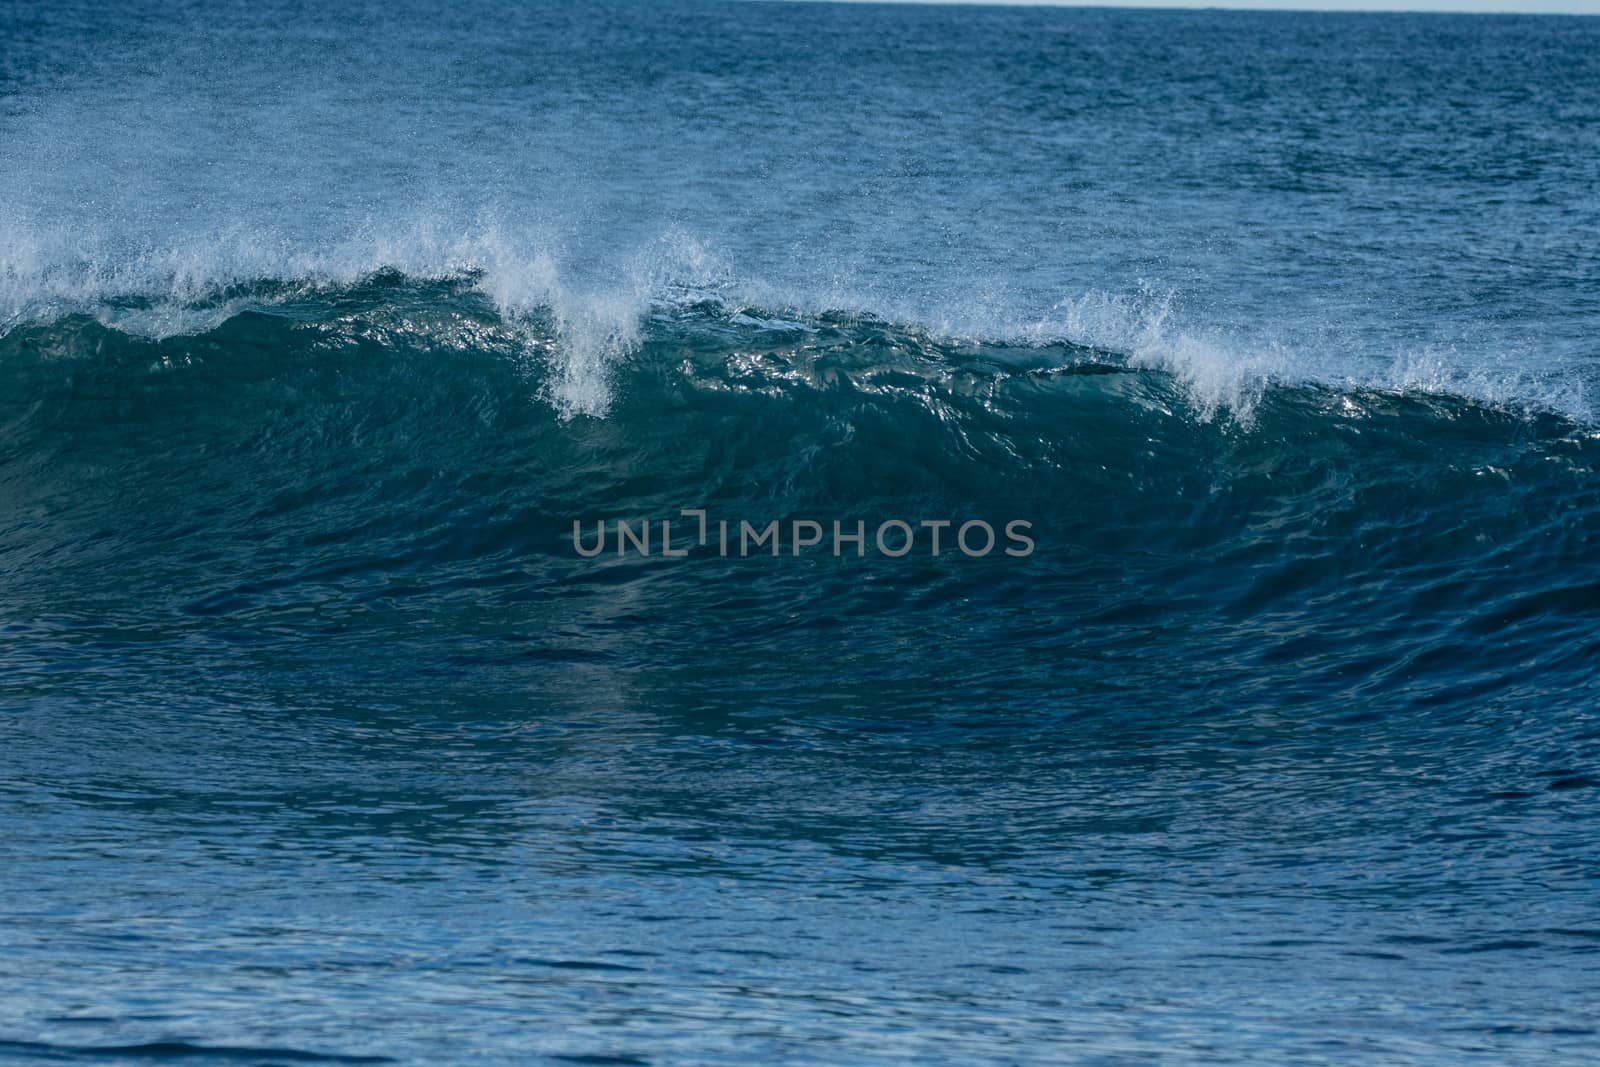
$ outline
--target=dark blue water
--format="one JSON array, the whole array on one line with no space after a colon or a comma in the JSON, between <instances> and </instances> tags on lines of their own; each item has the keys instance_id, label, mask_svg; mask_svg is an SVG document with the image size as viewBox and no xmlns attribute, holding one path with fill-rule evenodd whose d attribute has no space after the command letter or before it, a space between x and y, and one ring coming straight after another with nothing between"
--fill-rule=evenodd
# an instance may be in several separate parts
<instances>
[{"instance_id":1,"label":"dark blue water","mask_svg":"<svg viewBox=\"0 0 1600 1067\"><path fill-rule=\"evenodd\" d=\"M1600 20L711 3L322 7L275 3L0 5L0 1061L24 1063L484 1063L1593 1062L1600 1040ZM779 546L742 550L739 524L778 521ZM653 529L652 552L616 551L616 522ZM998 532L983 554L952 540L975 522Z\"/></svg>"}]
</instances>

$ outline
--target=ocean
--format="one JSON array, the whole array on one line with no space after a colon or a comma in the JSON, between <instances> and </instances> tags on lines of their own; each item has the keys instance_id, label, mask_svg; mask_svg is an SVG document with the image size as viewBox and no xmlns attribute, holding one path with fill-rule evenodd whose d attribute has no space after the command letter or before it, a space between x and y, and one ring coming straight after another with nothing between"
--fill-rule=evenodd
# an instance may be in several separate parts
<instances>
[{"instance_id":1,"label":"ocean","mask_svg":"<svg viewBox=\"0 0 1600 1067\"><path fill-rule=\"evenodd\" d=\"M47 3L0 1L0 1063L35 1064L499 1064L1594 1063L1600 1036L1600 19L729 2Z\"/></svg>"}]
</instances>

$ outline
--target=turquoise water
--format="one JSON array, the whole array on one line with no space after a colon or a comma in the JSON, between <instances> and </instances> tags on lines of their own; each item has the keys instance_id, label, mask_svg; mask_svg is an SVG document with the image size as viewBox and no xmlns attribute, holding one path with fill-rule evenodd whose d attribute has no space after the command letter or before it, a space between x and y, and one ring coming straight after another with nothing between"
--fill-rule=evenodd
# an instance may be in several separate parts
<instances>
[{"instance_id":1,"label":"turquoise water","mask_svg":"<svg viewBox=\"0 0 1600 1067\"><path fill-rule=\"evenodd\" d=\"M26 1063L488 1063L1592 1062L1600 984L1600 549L1600 20L672 2L657 4L309 7L292 4L0 6L0 1061ZM616 523L649 524L653 550L616 549ZM966 551L956 531L979 522L999 533L993 551ZM737 529L777 521L780 543L744 549Z\"/></svg>"}]
</instances>

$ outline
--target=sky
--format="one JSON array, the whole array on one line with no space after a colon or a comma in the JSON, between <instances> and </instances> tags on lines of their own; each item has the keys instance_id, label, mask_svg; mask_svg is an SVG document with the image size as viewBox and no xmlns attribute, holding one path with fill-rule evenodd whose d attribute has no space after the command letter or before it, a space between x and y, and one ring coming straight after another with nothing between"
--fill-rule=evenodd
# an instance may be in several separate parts
<instances>
[{"instance_id":1,"label":"sky","mask_svg":"<svg viewBox=\"0 0 1600 1067\"><path fill-rule=\"evenodd\" d=\"M1600 0L1525 0L1518 2L1503 0L927 0L927 2L1007 3L1014 4L1049 4L1053 6L1086 6L1188 8L1283 9L1315 10L1416 11L1600 14Z\"/></svg>"}]
</instances>

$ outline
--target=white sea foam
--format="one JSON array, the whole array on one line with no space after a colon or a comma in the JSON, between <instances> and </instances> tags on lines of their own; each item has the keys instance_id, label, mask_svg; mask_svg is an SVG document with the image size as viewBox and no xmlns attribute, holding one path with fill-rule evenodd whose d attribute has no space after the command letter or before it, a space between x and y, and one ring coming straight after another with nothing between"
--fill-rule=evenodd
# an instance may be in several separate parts
<instances>
[{"instance_id":1,"label":"white sea foam","mask_svg":"<svg viewBox=\"0 0 1600 1067\"><path fill-rule=\"evenodd\" d=\"M613 366L637 346L648 310L671 288L707 288L725 276L726 267L690 236L674 230L618 259L603 282L576 280L598 272L574 272L557 259L557 243L538 233L488 223L453 231L423 217L401 227L357 235L327 247L304 247L286 239L240 232L216 233L157 247L127 247L71 230L9 229L0 238L0 331L24 323L83 313L126 332L157 338L209 330L244 308L284 300L319 289L354 285L380 271L393 270L420 280L471 275L512 327L529 326L535 319L553 324L558 344L547 350L531 344L530 352L549 361L548 399L562 416L603 415L609 406ZM260 291L260 282L277 285L269 298Z\"/></svg>"},{"instance_id":2,"label":"white sea foam","mask_svg":"<svg viewBox=\"0 0 1600 1067\"><path fill-rule=\"evenodd\" d=\"M365 227L332 244L308 244L264 231L218 231L160 244L143 244L90 231L22 225L15 217L0 217L0 328L83 313L126 332L158 338L210 329L244 309L361 282L379 271L393 270L419 280L470 276L512 329L524 331L529 358L546 361L545 396L561 417L603 416L610 407L615 367L642 343L650 313L689 300L715 299L732 308L761 308L787 323L811 321L823 313L856 312L921 330L935 339L1037 345L1065 342L1115 353L1133 366L1168 372L1181 384L1196 416L1250 426L1262 394L1272 383L1453 394L1498 405L1542 408L1588 422L1593 412L1583 383L1575 373L1536 372L1512 350L1464 350L1459 344L1401 343L1387 354L1355 358L1345 336L1332 326L1306 332L1298 342L1208 323L1182 311L1177 294L1148 285L1130 293L1091 292L1069 295L1039 313L1027 313L1014 292L983 284L955 296L890 296L841 272L815 271L811 284L779 283L739 275L709 244L675 228L598 262L575 262L565 239L536 227L512 227L487 218L456 226L423 213L381 228Z\"/></svg>"}]
</instances>

